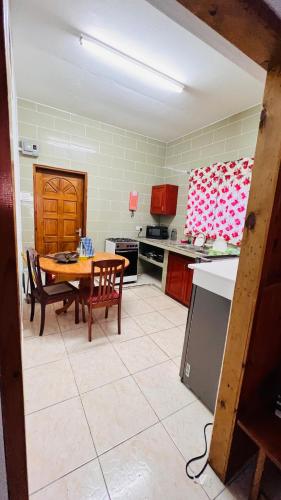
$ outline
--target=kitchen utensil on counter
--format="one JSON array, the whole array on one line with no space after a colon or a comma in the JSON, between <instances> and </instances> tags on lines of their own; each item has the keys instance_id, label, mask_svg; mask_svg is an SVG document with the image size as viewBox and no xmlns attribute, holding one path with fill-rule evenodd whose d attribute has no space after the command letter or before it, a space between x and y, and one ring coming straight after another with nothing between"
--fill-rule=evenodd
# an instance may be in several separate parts
<instances>
[{"instance_id":1,"label":"kitchen utensil on counter","mask_svg":"<svg viewBox=\"0 0 281 500\"><path fill-rule=\"evenodd\" d=\"M201 247L203 247L206 241L206 238L204 234L202 233L201 233L197 235L194 241L194 246Z\"/></svg>"},{"instance_id":2,"label":"kitchen utensil on counter","mask_svg":"<svg viewBox=\"0 0 281 500\"><path fill-rule=\"evenodd\" d=\"M227 242L221 237L219 237L214 241L213 246L213 250L222 252L226 252L227 248Z\"/></svg>"},{"instance_id":3,"label":"kitchen utensil on counter","mask_svg":"<svg viewBox=\"0 0 281 500\"><path fill-rule=\"evenodd\" d=\"M171 240L176 241L177 239L177 229L173 228L171 232L170 240L171 238Z\"/></svg>"}]
</instances>

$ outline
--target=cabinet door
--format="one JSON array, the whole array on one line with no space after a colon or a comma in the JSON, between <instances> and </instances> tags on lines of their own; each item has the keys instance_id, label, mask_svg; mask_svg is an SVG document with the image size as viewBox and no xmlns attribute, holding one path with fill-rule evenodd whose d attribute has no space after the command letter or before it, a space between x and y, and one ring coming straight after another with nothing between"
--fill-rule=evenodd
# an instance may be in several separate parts
<instances>
[{"instance_id":1,"label":"cabinet door","mask_svg":"<svg viewBox=\"0 0 281 500\"><path fill-rule=\"evenodd\" d=\"M183 255L170 253L169 256L167 273L166 288L166 294L170 295L171 297L185 305L189 305L190 301L192 285L192 278L193 272L188 268L188 264L193 261Z\"/></svg>"},{"instance_id":2,"label":"cabinet door","mask_svg":"<svg viewBox=\"0 0 281 500\"><path fill-rule=\"evenodd\" d=\"M162 214L164 209L164 186L160 185L161 186L152 186L151 203L151 208L150 210L151 214Z\"/></svg>"},{"instance_id":3,"label":"cabinet door","mask_svg":"<svg viewBox=\"0 0 281 500\"><path fill-rule=\"evenodd\" d=\"M163 211L163 215L176 215L177 207L178 190L178 186L174 185L166 185L165 187L164 200L163 207L164 207Z\"/></svg>"}]
</instances>

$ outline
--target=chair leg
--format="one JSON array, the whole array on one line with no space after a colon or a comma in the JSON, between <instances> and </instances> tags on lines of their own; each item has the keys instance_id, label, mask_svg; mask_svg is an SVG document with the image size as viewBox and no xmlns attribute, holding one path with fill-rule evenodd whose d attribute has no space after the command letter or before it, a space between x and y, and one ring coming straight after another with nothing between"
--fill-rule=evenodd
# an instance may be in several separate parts
<instances>
[{"instance_id":1,"label":"chair leg","mask_svg":"<svg viewBox=\"0 0 281 500\"><path fill-rule=\"evenodd\" d=\"M108 317L108 313L109 309L107 306L105 309L105 317L107 320Z\"/></svg>"},{"instance_id":2,"label":"chair leg","mask_svg":"<svg viewBox=\"0 0 281 500\"><path fill-rule=\"evenodd\" d=\"M88 339L90 343L92 340L92 325L93 321L92 318L92 309L89 305L88 308Z\"/></svg>"},{"instance_id":3,"label":"chair leg","mask_svg":"<svg viewBox=\"0 0 281 500\"><path fill-rule=\"evenodd\" d=\"M118 306L118 333L120 336L121 332L121 304L119 301Z\"/></svg>"},{"instance_id":4,"label":"chair leg","mask_svg":"<svg viewBox=\"0 0 281 500\"><path fill-rule=\"evenodd\" d=\"M63 300L63 306L64 308L67 304L67 300L65 300L67 299ZM64 312L65 315L67 313L67 309L65 309Z\"/></svg>"},{"instance_id":5,"label":"chair leg","mask_svg":"<svg viewBox=\"0 0 281 500\"><path fill-rule=\"evenodd\" d=\"M32 322L34 318L35 308L35 299L32 295L31 297L31 305L30 320Z\"/></svg>"},{"instance_id":6,"label":"chair leg","mask_svg":"<svg viewBox=\"0 0 281 500\"><path fill-rule=\"evenodd\" d=\"M45 304L41 304L41 318L40 327L40 331L39 335L42 336L43 334L45 322L45 306L46 308Z\"/></svg>"},{"instance_id":7,"label":"chair leg","mask_svg":"<svg viewBox=\"0 0 281 500\"><path fill-rule=\"evenodd\" d=\"M78 324L79 322L79 299L78 295L75 299L75 323Z\"/></svg>"},{"instance_id":8,"label":"chair leg","mask_svg":"<svg viewBox=\"0 0 281 500\"><path fill-rule=\"evenodd\" d=\"M256 468L253 479L252 480L251 490L249 496L249 500L256 500L259 498L260 490L260 486L262 478L264 468L265 464L266 456L263 449L260 449L258 455L256 464Z\"/></svg>"},{"instance_id":9,"label":"chair leg","mask_svg":"<svg viewBox=\"0 0 281 500\"><path fill-rule=\"evenodd\" d=\"M84 323L86 323L86 319L85 308L85 302L83 298L81 302L82 310L82 318Z\"/></svg>"}]
</instances>

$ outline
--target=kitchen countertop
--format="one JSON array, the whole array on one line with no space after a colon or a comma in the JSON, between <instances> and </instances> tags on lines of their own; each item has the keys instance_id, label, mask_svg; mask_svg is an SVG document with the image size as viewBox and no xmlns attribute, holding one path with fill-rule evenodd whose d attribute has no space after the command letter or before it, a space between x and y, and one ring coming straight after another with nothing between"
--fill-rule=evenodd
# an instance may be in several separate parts
<instances>
[{"instance_id":1,"label":"kitchen countertop","mask_svg":"<svg viewBox=\"0 0 281 500\"><path fill-rule=\"evenodd\" d=\"M176 241L168 239L164 239L164 240L141 237L137 237L136 240L143 243L166 250L174 252L188 257L195 258L199 257L201 258L208 257L206 256L200 252L196 252L196 250L182 247L179 241Z\"/></svg>"},{"instance_id":2,"label":"kitchen countertop","mask_svg":"<svg viewBox=\"0 0 281 500\"><path fill-rule=\"evenodd\" d=\"M238 257L225 260L218 260L206 263L201 263L189 264L189 268L194 269L193 279L193 283L216 294L226 298L232 300L234 291L239 260Z\"/></svg>"}]
</instances>

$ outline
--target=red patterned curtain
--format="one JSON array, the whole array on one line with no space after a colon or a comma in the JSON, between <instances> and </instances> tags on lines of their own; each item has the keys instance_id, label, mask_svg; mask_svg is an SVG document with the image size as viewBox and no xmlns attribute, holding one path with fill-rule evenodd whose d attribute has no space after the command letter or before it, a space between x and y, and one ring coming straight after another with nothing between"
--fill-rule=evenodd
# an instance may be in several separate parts
<instances>
[{"instance_id":1,"label":"red patterned curtain","mask_svg":"<svg viewBox=\"0 0 281 500\"><path fill-rule=\"evenodd\" d=\"M239 160L225 163L216 163L204 168L196 169L191 173L189 180L189 188L187 208L186 229L186 233L195 236L202 232L207 238L215 239L219 236L224 238L228 242L237 245L241 243L251 180L251 175L253 164L253 159L249 158L244 158Z\"/></svg>"}]
</instances>

